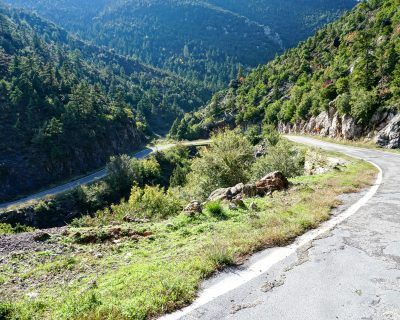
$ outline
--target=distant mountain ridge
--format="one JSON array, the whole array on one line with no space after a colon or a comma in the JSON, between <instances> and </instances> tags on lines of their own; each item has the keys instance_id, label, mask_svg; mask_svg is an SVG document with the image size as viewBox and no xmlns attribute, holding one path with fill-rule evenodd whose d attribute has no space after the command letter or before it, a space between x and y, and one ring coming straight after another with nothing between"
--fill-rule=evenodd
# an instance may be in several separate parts
<instances>
[{"instance_id":1,"label":"distant mountain ridge","mask_svg":"<svg viewBox=\"0 0 400 320\"><path fill-rule=\"evenodd\" d=\"M293 46L310 35L320 26L339 17L345 11L355 6L356 0L286 0L284 4L279 0L206 0L202 1L182 0L130 0L126 1L96 0L69 1L65 0L5 0L9 4L31 9L71 31L77 33L80 37L111 48L124 55L134 56L149 64L172 71L189 79L203 82L205 86L214 90L225 86L236 74L240 64L247 68L252 68L271 59L286 48Z\"/></svg>"}]
</instances>

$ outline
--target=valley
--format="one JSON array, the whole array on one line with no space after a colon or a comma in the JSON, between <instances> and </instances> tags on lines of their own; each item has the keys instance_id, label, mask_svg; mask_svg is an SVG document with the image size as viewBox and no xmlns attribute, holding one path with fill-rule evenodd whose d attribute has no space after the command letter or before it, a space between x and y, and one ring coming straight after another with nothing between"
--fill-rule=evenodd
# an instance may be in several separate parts
<instances>
[{"instance_id":1,"label":"valley","mask_svg":"<svg viewBox=\"0 0 400 320\"><path fill-rule=\"evenodd\" d=\"M277 319L400 319L398 227L400 202L397 190L400 141L400 0L115 0L0 0L0 320L69 319L166 319Z\"/></svg>"}]
</instances>

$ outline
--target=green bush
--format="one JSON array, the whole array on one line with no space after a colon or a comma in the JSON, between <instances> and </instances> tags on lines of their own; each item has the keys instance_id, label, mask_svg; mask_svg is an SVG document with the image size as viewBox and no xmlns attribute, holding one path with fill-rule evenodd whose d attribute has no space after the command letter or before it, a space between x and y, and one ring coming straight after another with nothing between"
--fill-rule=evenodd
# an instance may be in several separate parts
<instances>
[{"instance_id":1,"label":"green bush","mask_svg":"<svg viewBox=\"0 0 400 320\"><path fill-rule=\"evenodd\" d=\"M122 155L120 156L114 156L110 158L110 162L108 163L106 169L108 174L106 181L111 191L114 201L128 195L130 190L134 184L138 184L139 186L143 186L146 184L151 184L159 177L161 169L157 161L152 157L145 160L138 160L127 155Z\"/></svg>"},{"instance_id":2,"label":"green bush","mask_svg":"<svg viewBox=\"0 0 400 320\"><path fill-rule=\"evenodd\" d=\"M12 225L3 223L0 223L0 235L3 234L13 234L26 232L30 232L34 230L34 228L24 225L17 223L14 228ZM1 316L0 318L1 320Z\"/></svg>"},{"instance_id":3,"label":"green bush","mask_svg":"<svg viewBox=\"0 0 400 320\"><path fill-rule=\"evenodd\" d=\"M350 102L351 110L351 115L356 119L358 119L358 123L367 124L371 117L376 110L378 102L377 96L376 96L375 92L369 91L363 89L359 89L352 93L352 97Z\"/></svg>"},{"instance_id":4,"label":"green bush","mask_svg":"<svg viewBox=\"0 0 400 320\"><path fill-rule=\"evenodd\" d=\"M212 137L212 141L210 146L200 151L199 157L194 159L191 166L191 172L188 176L188 183L186 187L191 197L201 200L205 200L211 192L218 188L229 187L241 182L245 182L249 180L249 168L255 160L253 155L254 151L253 147L245 136L236 131L225 131Z\"/></svg>"},{"instance_id":5,"label":"green bush","mask_svg":"<svg viewBox=\"0 0 400 320\"><path fill-rule=\"evenodd\" d=\"M176 215L182 211L183 206L180 200L170 191L166 191L162 188L158 186L145 186L143 189L139 187L135 186L131 189L131 194L128 202L129 206L129 211L134 213L134 215L139 217L161 219Z\"/></svg>"},{"instance_id":6,"label":"green bush","mask_svg":"<svg viewBox=\"0 0 400 320\"><path fill-rule=\"evenodd\" d=\"M13 304L9 303L0 302L0 319L2 319L7 320L12 318L12 314L13 310L12 305Z\"/></svg>"},{"instance_id":7,"label":"green bush","mask_svg":"<svg viewBox=\"0 0 400 320\"><path fill-rule=\"evenodd\" d=\"M268 146L276 146L282 138L281 134L276 130L274 126L270 125L267 125L263 127L263 135L268 144Z\"/></svg>"},{"instance_id":8,"label":"green bush","mask_svg":"<svg viewBox=\"0 0 400 320\"><path fill-rule=\"evenodd\" d=\"M213 216L216 217L221 218L225 217L225 211L220 201L210 201L212 202L208 202L205 207L207 212Z\"/></svg>"},{"instance_id":9,"label":"green bush","mask_svg":"<svg viewBox=\"0 0 400 320\"><path fill-rule=\"evenodd\" d=\"M292 177L297 176L303 174L304 170L304 152L301 151L294 147L289 142L285 140L281 140L277 145L269 148L266 155L258 159L254 164L251 169L251 175L253 180L255 181L263 177L269 173L276 171L280 171L287 177Z\"/></svg>"},{"instance_id":10,"label":"green bush","mask_svg":"<svg viewBox=\"0 0 400 320\"><path fill-rule=\"evenodd\" d=\"M249 141L252 145L255 145L261 142L262 138L262 136L260 133L260 129L258 125L253 125L249 127L246 132L246 136Z\"/></svg>"},{"instance_id":11,"label":"green bush","mask_svg":"<svg viewBox=\"0 0 400 320\"><path fill-rule=\"evenodd\" d=\"M0 223L0 234L12 234L14 233L14 229L13 228L10 224Z\"/></svg>"},{"instance_id":12,"label":"green bush","mask_svg":"<svg viewBox=\"0 0 400 320\"><path fill-rule=\"evenodd\" d=\"M336 108L340 115L344 115L349 114L351 110L350 103L351 96L347 93L343 93L337 97L336 102L335 104Z\"/></svg>"}]
</instances>

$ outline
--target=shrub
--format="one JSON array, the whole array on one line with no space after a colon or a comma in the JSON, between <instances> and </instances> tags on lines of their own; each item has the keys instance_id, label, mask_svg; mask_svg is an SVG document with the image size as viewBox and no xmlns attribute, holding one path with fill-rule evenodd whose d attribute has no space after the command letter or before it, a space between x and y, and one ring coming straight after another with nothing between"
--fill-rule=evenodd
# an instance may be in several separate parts
<instances>
[{"instance_id":1,"label":"shrub","mask_svg":"<svg viewBox=\"0 0 400 320\"><path fill-rule=\"evenodd\" d=\"M12 234L14 233L14 229L13 228L10 224L0 223L0 234Z\"/></svg>"},{"instance_id":2,"label":"shrub","mask_svg":"<svg viewBox=\"0 0 400 320\"><path fill-rule=\"evenodd\" d=\"M302 152L285 140L281 140L277 145L269 148L267 154L263 157L259 158L254 164L251 169L251 175L253 180L258 180L266 175L271 172L278 171L282 172L286 177L292 177L303 174L304 170L304 152Z\"/></svg>"},{"instance_id":3,"label":"shrub","mask_svg":"<svg viewBox=\"0 0 400 320\"><path fill-rule=\"evenodd\" d=\"M263 129L263 135L268 144L268 146L274 146L278 144L278 143L281 139L282 138L280 133L271 125L265 125Z\"/></svg>"},{"instance_id":4,"label":"shrub","mask_svg":"<svg viewBox=\"0 0 400 320\"><path fill-rule=\"evenodd\" d=\"M123 155L119 156L115 156L111 157L109 162L106 167L108 175L106 181L114 194L124 194L128 193L131 187L134 180L135 176L139 171L139 168L133 162L131 158L127 155Z\"/></svg>"},{"instance_id":5,"label":"shrub","mask_svg":"<svg viewBox=\"0 0 400 320\"><path fill-rule=\"evenodd\" d=\"M221 218L225 217L225 211L220 201L211 201L206 204L206 211L215 217Z\"/></svg>"},{"instance_id":6,"label":"shrub","mask_svg":"<svg viewBox=\"0 0 400 320\"><path fill-rule=\"evenodd\" d=\"M144 186L144 184L151 184L159 177L161 169L158 163L153 157L145 160L138 160L127 155L122 155L120 156L114 156L110 158L110 162L108 163L106 169L108 174L106 181L109 186L113 196L114 200L129 195L129 191L135 183L140 186Z\"/></svg>"},{"instance_id":7,"label":"shrub","mask_svg":"<svg viewBox=\"0 0 400 320\"><path fill-rule=\"evenodd\" d=\"M278 121L278 114L282 107L282 102L279 100L276 101L266 106L265 110L264 123L271 125L275 125Z\"/></svg>"},{"instance_id":8,"label":"shrub","mask_svg":"<svg viewBox=\"0 0 400 320\"><path fill-rule=\"evenodd\" d=\"M349 114L351 110L350 105L350 94L346 93L343 93L337 97L335 105L336 105L336 108L340 115L342 115Z\"/></svg>"},{"instance_id":9,"label":"shrub","mask_svg":"<svg viewBox=\"0 0 400 320\"><path fill-rule=\"evenodd\" d=\"M102 208L107 205L107 199L109 199L111 191L107 183L103 181L90 185L86 186L80 186L80 191L77 195L80 203L83 210L90 212L93 212Z\"/></svg>"},{"instance_id":10,"label":"shrub","mask_svg":"<svg viewBox=\"0 0 400 320\"><path fill-rule=\"evenodd\" d=\"M156 182L160 185L166 187L170 185L175 186L184 185L186 182L186 176L190 169L190 149L182 145L177 146L165 151L156 153L155 158L159 164L162 169L159 177Z\"/></svg>"},{"instance_id":11,"label":"shrub","mask_svg":"<svg viewBox=\"0 0 400 320\"><path fill-rule=\"evenodd\" d=\"M252 146L248 140L243 135L236 131L225 131L217 135L213 136L210 147L202 150L199 157L193 160L191 167L192 172L188 176L188 183L186 187L190 195L194 198L201 200L206 199L213 190L223 187L229 187L241 182L247 182L249 178L249 168L255 160L253 155L254 151Z\"/></svg>"},{"instance_id":12,"label":"shrub","mask_svg":"<svg viewBox=\"0 0 400 320\"><path fill-rule=\"evenodd\" d=\"M11 303L8 303L0 302L0 319L2 319L7 320L12 318L13 308Z\"/></svg>"},{"instance_id":13,"label":"shrub","mask_svg":"<svg viewBox=\"0 0 400 320\"><path fill-rule=\"evenodd\" d=\"M375 111L377 106L377 98L375 93L370 91L366 91L362 89L352 92L352 97L350 102L351 108L351 114L354 118L358 120L358 122L364 124L368 122Z\"/></svg>"},{"instance_id":14,"label":"shrub","mask_svg":"<svg viewBox=\"0 0 400 320\"><path fill-rule=\"evenodd\" d=\"M249 141L252 145L255 145L262 141L262 137L260 133L260 130L258 125L253 125L249 127L246 132L246 136Z\"/></svg>"},{"instance_id":15,"label":"shrub","mask_svg":"<svg viewBox=\"0 0 400 320\"><path fill-rule=\"evenodd\" d=\"M0 235L3 234L13 234L26 232L30 232L34 230L34 228L24 225L17 223L14 228L12 225L3 223L0 223ZM1 316L0 318L1 320Z\"/></svg>"},{"instance_id":16,"label":"shrub","mask_svg":"<svg viewBox=\"0 0 400 320\"><path fill-rule=\"evenodd\" d=\"M143 189L135 185L132 189L130 197L128 202L130 210L135 213L135 216L147 218L156 218L161 219L176 215L182 211L183 207L181 201L177 197L173 195L171 191L166 191L162 188L158 186L146 186Z\"/></svg>"},{"instance_id":17,"label":"shrub","mask_svg":"<svg viewBox=\"0 0 400 320\"><path fill-rule=\"evenodd\" d=\"M189 172L190 168L188 167L181 167L179 164L174 170L171 175L169 185L172 187L177 187L186 184L187 180L187 178L186 178Z\"/></svg>"}]
</instances>

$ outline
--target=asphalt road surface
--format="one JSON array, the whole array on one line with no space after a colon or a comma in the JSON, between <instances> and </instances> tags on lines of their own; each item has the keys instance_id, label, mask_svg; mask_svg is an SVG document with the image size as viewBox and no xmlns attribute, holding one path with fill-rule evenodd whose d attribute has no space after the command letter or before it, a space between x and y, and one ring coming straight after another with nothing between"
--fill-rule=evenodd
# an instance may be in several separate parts
<instances>
[{"instance_id":1,"label":"asphalt road surface","mask_svg":"<svg viewBox=\"0 0 400 320\"><path fill-rule=\"evenodd\" d=\"M377 319L392 320L400 319L400 155L333 144L303 137L289 137L293 141L340 152L367 160L377 165L382 170L375 184L370 190L343 197L345 205L334 213L333 218L325 224L301 237L293 244L287 247L266 250L252 257L244 267L226 271L204 283L198 299L190 306L162 319L194 319L211 320L229 319L252 320L262 319L281 320L373 320Z\"/></svg>"},{"instance_id":2,"label":"asphalt road surface","mask_svg":"<svg viewBox=\"0 0 400 320\"><path fill-rule=\"evenodd\" d=\"M37 200L45 197L55 195L66 191L71 190L79 186L89 184L106 177L107 173L105 168L83 177L61 185L48 189L38 193L33 194L15 201L8 202L0 204L0 209L4 209L8 207L25 203L33 200ZM168 149L176 145L177 144L165 144L161 145L147 148L133 155L138 159L142 159L147 157L152 153ZM190 146L199 146L208 144L210 140L198 140L196 141L184 142L183 145Z\"/></svg>"}]
</instances>

